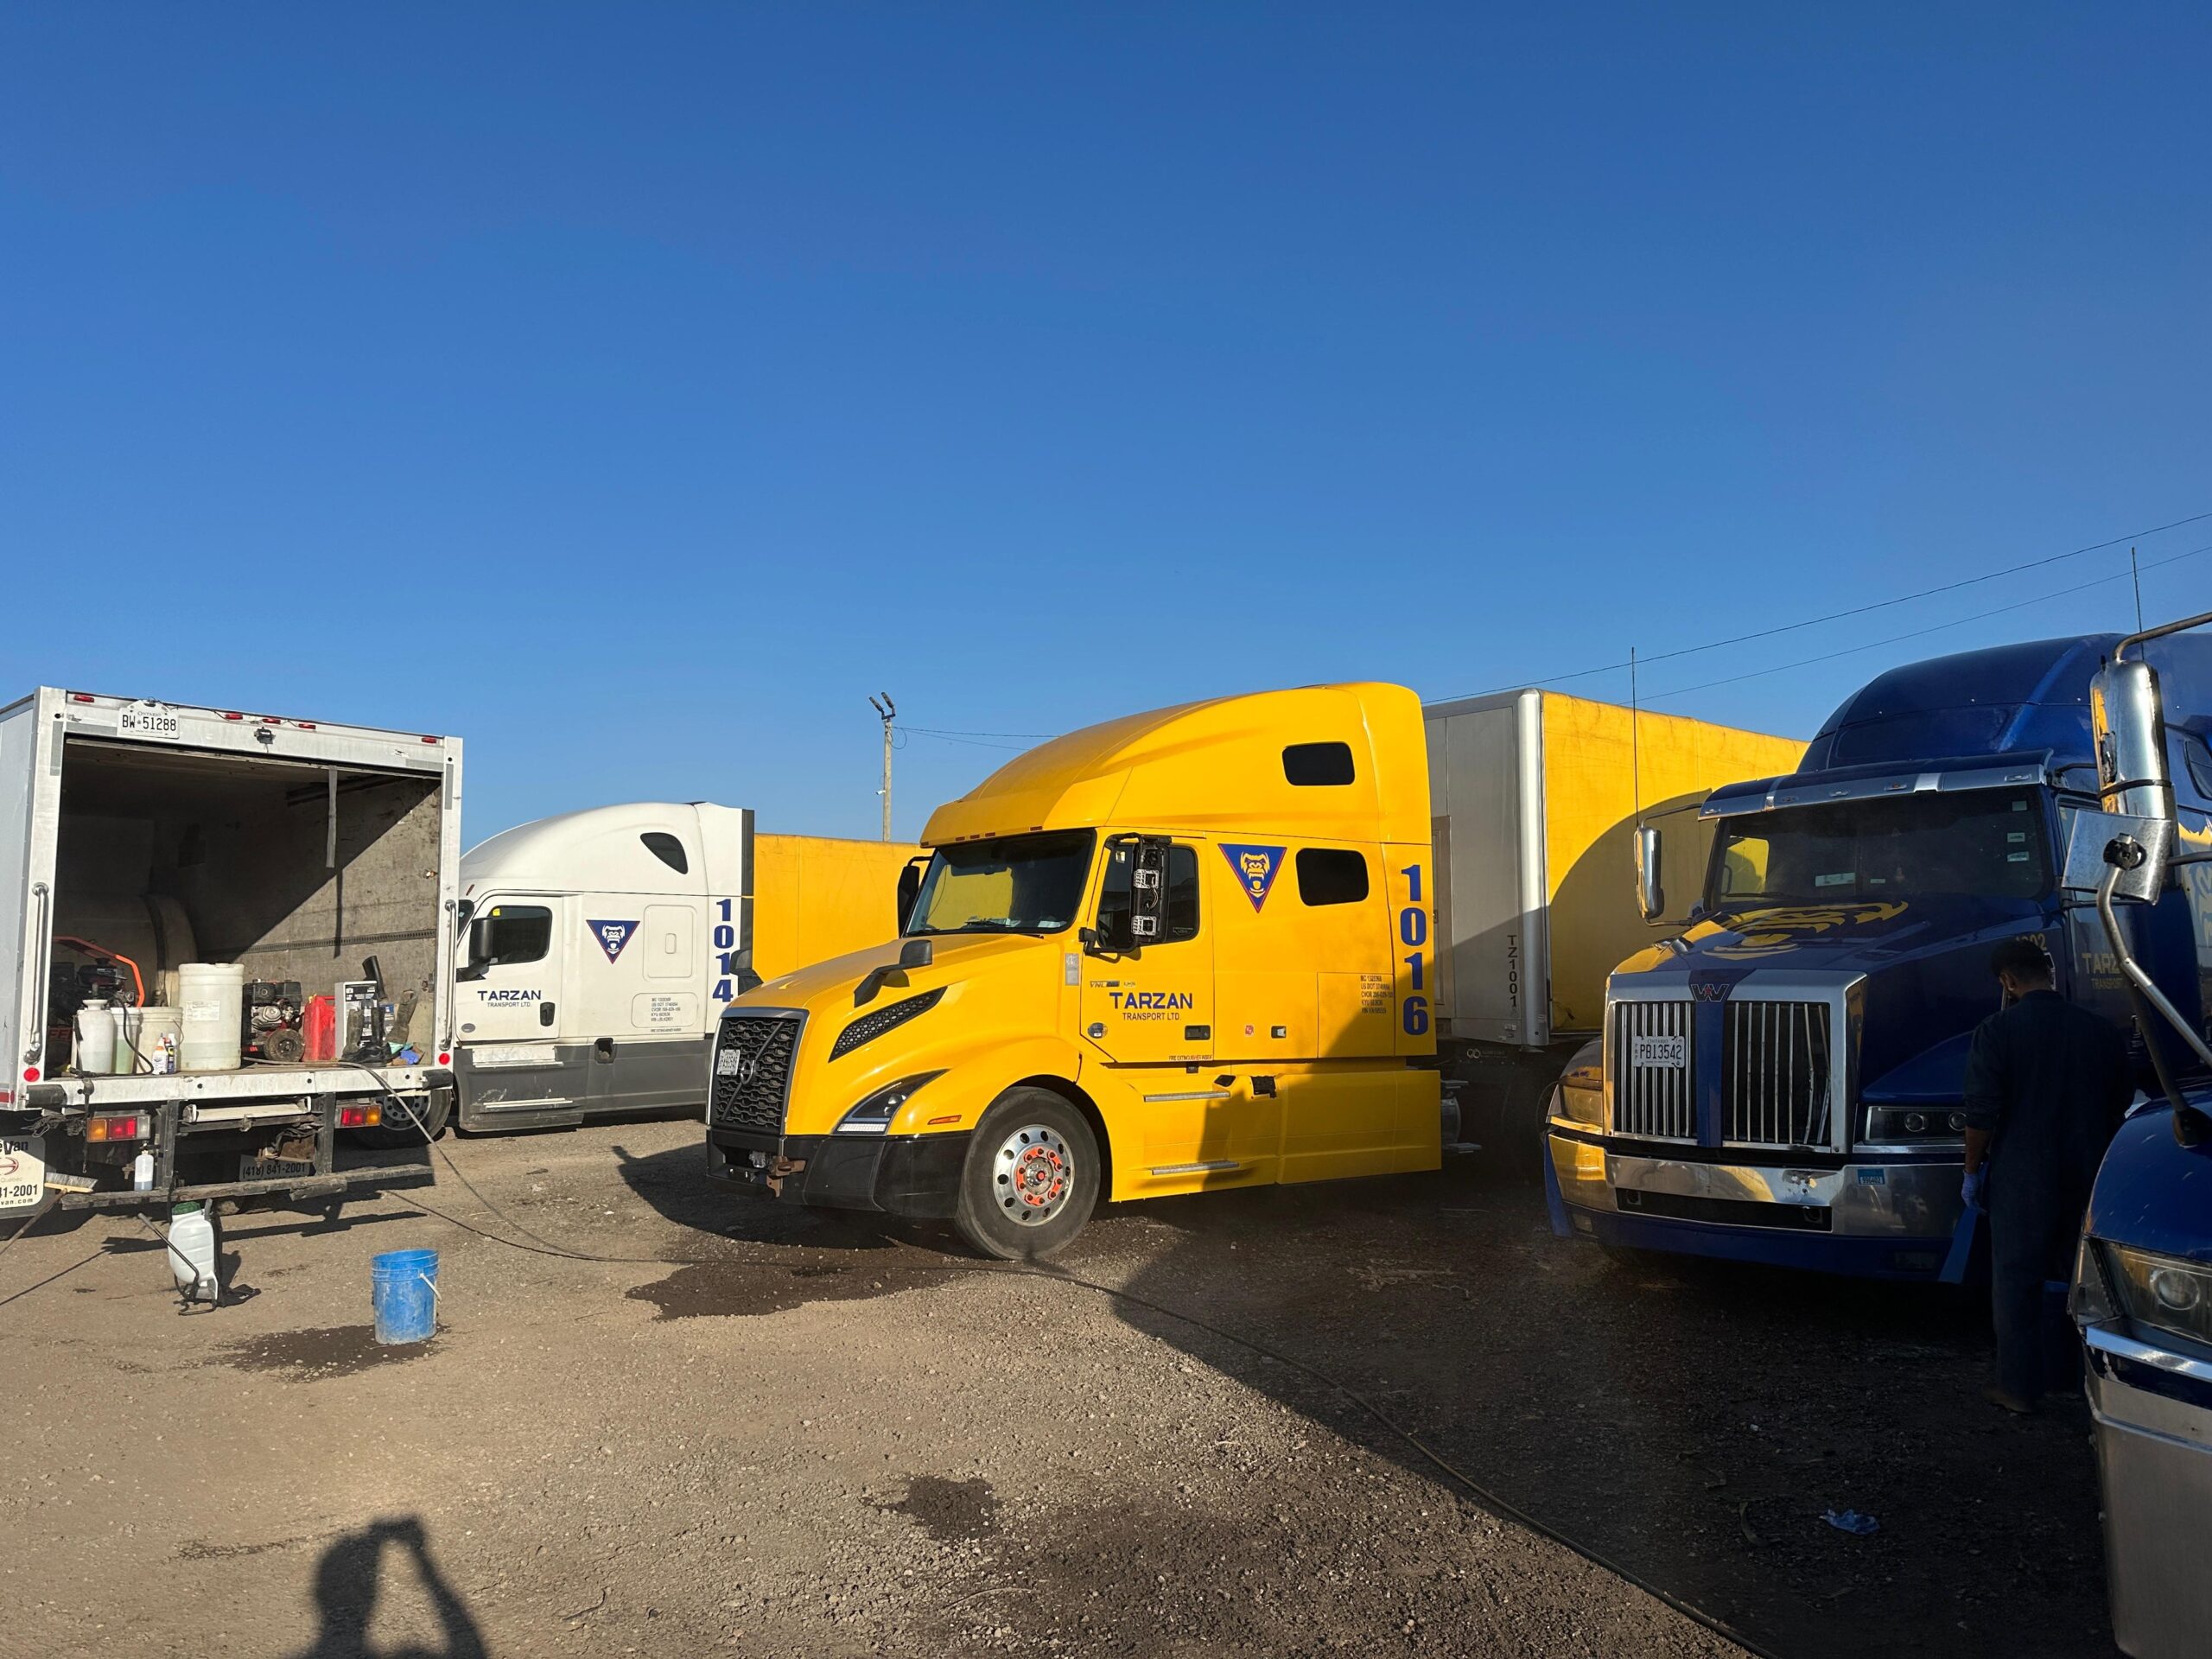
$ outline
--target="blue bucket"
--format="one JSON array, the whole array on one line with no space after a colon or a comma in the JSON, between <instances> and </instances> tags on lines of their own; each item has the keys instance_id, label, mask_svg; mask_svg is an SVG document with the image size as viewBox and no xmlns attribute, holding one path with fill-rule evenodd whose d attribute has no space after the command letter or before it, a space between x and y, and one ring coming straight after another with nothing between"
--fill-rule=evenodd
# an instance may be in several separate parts
<instances>
[{"instance_id":1,"label":"blue bucket","mask_svg":"<svg viewBox=\"0 0 2212 1659\"><path fill-rule=\"evenodd\" d=\"M417 1249L383 1253L372 1257L372 1298L376 1342L384 1344L402 1344L427 1341L434 1335L436 1325L438 1256L434 1249Z\"/></svg>"}]
</instances>

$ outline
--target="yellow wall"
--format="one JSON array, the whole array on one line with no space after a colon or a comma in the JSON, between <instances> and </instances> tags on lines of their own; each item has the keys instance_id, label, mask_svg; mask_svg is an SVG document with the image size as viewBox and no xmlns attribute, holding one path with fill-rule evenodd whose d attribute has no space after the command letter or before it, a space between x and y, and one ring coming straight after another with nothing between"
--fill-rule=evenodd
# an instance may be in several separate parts
<instances>
[{"instance_id":1,"label":"yellow wall","mask_svg":"<svg viewBox=\"0 0 2212 1659\"><path fill-rule=\"evenodd\" d=\"M758 833L754 842L753 901L753 969L764 980L772 980L822 960L886 942L896 937L896 891L900 868L923 850L913 844Z\"/></svg>"},{"instance_id":2,"label":"yellow wall","mask_svg":"<svg viewBox=\"0 0 2212 1659\"><path fill-rule=\"evenodd\" d=\"M1618 706L1546 692L1542 708L1547 870L1549 887L1552 1018L1555 1031L1594 1031L1601 1020L1606 978L1621 961L1675 928L1643 924L1637 906L1632 855L1638 769L1645 820L1662 830L1662 878L1669 917L1680 920L1700 891L1712 827L1700 824L1695 810L1712 788L1793 771L1804 752L1803 742L1645 710L1636 720L1640 765L1632 768L1630 710Z\"/></svg>"}]
</instances>

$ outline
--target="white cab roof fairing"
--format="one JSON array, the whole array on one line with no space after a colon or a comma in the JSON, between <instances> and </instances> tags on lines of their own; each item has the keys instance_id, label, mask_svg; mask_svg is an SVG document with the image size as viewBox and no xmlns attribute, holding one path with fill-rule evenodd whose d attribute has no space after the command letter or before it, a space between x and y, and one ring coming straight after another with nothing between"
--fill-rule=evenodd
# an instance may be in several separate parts
<instances>
[{"instance_id":1,"label":"white cab roof fairing","mask_svg":"<svg viewBox=\"0 0 2212 1659\"><path fill-rule=\"evenodd\" d=\"M745 810L702 803L633 803L582 810L525 823L493 836L463 855L461 874L463 896L480 895L494 886L508 890L610 892L678 895L696 894L743 864ZM683 848L688 870L681 874L649 849L642 838L650 832L674 836Z\"/></svg>"}]
</instances>

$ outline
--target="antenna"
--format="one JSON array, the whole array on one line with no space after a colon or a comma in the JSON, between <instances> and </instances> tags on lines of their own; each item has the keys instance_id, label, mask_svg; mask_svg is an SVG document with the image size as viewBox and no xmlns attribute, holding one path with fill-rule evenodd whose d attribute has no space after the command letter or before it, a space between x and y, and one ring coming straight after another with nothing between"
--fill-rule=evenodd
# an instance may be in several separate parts
<instances>
[{"instance_id":1,"label":"antenna","mask_svg":"<svg viewBox=\"0 0 2212 1659\"><path fill-rule=\"evenodd\" d=\"M882 723L882 780L880 793L882 800L880 839L887 843L892 838L892 804L893 725L896 715L895 704L887 692L870 696L868 700Z\"/></svg>"}]
</instances>

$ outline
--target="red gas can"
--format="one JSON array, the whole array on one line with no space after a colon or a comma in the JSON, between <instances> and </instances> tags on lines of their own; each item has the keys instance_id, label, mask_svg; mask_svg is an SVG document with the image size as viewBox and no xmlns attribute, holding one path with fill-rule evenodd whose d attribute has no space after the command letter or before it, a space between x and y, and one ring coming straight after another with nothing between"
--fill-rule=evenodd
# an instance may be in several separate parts
<instances>
[{"instance_id":1,"label":"red gas can","mask_svg":"<svg viewBox=\"0 0 2212 1659\"><path fill-rule=\"evenodd\" d=\"M309 1063L329 1063L337 1058L338 1038L335 999L332 995L311 996L308 1001L302 1015L302 1035L305 1050L304 1059Z\"/></svg>"}]
</instances>

